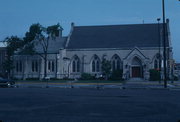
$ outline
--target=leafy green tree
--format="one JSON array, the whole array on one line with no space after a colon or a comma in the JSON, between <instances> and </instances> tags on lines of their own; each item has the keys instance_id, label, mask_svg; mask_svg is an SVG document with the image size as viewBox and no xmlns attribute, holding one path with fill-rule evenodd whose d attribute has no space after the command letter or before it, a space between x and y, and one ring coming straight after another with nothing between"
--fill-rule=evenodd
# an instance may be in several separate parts
<instances>
[{"instance_id":1,"label":"leafy green tree","mask_svg":"<svg viewBox=\"0 0 180 122\"><path fill-rule=\"evenodd\" d=\"M101 65L102 63L101 68L103 75L105 75L105 79L108 80L108 77L111 72L111 62L105 59L103 59L103 62L102 60Z\"/></svg>"},{"instance_id":2,"label":"leafy green tree","mask_svg":"<svg viewBox=\"0 0 180 122\"><path fill-rule=\"evenodd\" d=\"M47 59L49 44L51 39L54 40L55 40L55 37L59 36L59 29L60 25L58 24L56 25L49 26L46 28L40 25L38 26L40 31L40 33L37 33L36 37L35 38L41 46L43 50L43 53L35 52L38 54L44 59L44 79L47 75Z\"/></svg>"},{"instance_id":3,"label":"leafy green tree","mask_svg":"<svg viewBox=\"0 0 180 122\"><path fill-rule=\"evenodd\" d=\"M34 24L30 26L29 30L30 31L26 33L24 39L24 43L25 41L24 49L20 52L23 54L39 55L43 58L44 62L44 79L47 75L47 59L48 51L50 40L55 40L55 37L59 36L59 30L63 28L58 24L46 27L44 27L38 23L36 24ZM35 44L41 47L42 48L42 52L37 51L35 48Z\"/></svg>"},{"instance_id":4,"label":"leafy green tree","mask_svg":"<svg viewBox=\"0 0 180 122\"><path fill-rule=\"evenodd\" d=\"M62 31L62 27L58 24L46 27L44 27L38 23L31 25L28 32L26 32L25 37L22 39L21 39L16 36L7 37L4 41L7 43L7 56L3 66L8 73L8 77L10 75L10 71L14 68L13 66L13 62L12 57L15 51L18 51L15 53L26 55L40 55L44 60L44 73L45 71L44 77L48 76L47 75L47 70L46 72L47 66L47 59L49 43L50 40L54 40L55 38L55 37L59 36L59 32L60 28ZM35 48L35 44L41 46L43 51L44 52L38 52Z\"/></svg>"},{"instance_id":5,"label":"leafy green tree","mask_svg":"<svg viewBox=\"0 0 180 122\"><path fill-rule=\"evenodd\" d=\"M16 36L13 36L5 38L4 42L7 44L7 49L6 47L7 51L6 58L4 64L3 62L3 67L5 70L7 74L6 74L9 79L10 75L10 71L14 68L13 64L13 60L12 56L13 56L15 51L17 51L17 49L22 47L23 45L23 40Z\"/></svg>"},{"instance_id":6,"label":"leafy green tree","mask_svg":"<svg viewBox=\"0 0 180 122\"><path fill-rule=\"evenodd\" d=\"M29 27L29 31L27 32L26 33L24 38L22 39L24 40L23 47L20 51L19 54L34 55L36 52L34 48L34 42L33 42L35 39L37 35L41 34L42 30L41 31L41 26L38 22L37 24L33 24Z\"/></svg>"}]
</instances>

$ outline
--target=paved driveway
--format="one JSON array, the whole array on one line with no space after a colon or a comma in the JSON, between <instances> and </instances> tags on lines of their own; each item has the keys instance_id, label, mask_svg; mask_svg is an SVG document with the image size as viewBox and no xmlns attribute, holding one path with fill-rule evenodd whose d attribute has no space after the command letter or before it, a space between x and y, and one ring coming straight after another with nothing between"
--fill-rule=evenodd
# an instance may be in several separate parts
<instances>
[{"instance_id":1,"label":"paved driveway","mask_svg":"<svg viewBox=\"0 0 180 122\"><path fill-rule=\"evenodd\" d=\"M3 120L5 122L23 122L27 121L40 122L133 122L177 122L180 118L180 91L172 90L165 90L131 89L127 90L117 89L99 89L101 90L93 89L80 89L46 88L0 88L0 120Z\"/></svg>"}]
</instances>

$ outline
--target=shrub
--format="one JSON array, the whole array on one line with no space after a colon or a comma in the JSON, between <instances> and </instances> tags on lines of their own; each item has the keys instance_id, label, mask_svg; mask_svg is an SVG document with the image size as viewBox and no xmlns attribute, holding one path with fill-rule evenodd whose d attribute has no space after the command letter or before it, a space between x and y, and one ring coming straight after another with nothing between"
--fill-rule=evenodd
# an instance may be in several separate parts
<instances>
[{"instance_id":1,"label":"shrub","mask_svg":"<svg viewBox=\"0 0 180 122\"><path fill-rule=\"evenodd\" d=\"M148 80L152 81L156 81L160 80L160 71L155 69L151 69L149 70L150 74L150 79Z\"/></svg>"},{"instance_id":2,"label":"shrub","mask_svg":"<svg viewBox=\"0 0 180 122\"><path fill-rule=\"evenodd\" d=\"M4 75L0 73L0 77L3 77L4 79Z\"/></svg>"},{"instance_id":3,"label":"shrub","mask_svg":"<svg viewBox=\"0 0 180 122\"><path fill-rule=\"evenodd\" d=\"M72 78L64 77L62 80L75 80ZM60 78L59 80L61 80Z\"/></svg>"},{"instance_id":4,"label":"shrub","mask_svg":"<svg viewBox=\"0 0 180 122\"><path fill-rule=\"evenodd\" d=\"M176 76L174 76L174 81L178 81L178 77Z\"/></svg>"},{"instance_id":5,"label":"shrub","mask_svg":"<svg viewBox=\"0 0 180 122\"><path fill-rule=\"evenodd\" d=\"M81 76L80 80L92 80L96 78L90 74L86 73L82 73Z\"/></svg>"},{"instance_id":6,"label":"shrub","mask_svg":"<svg viewBox=\"0 0 180 122\"><path fill-rule=\"evenodd\" d=\"M105 80L108 80L110 72L111 72L111 62L105 59L103 59L103 61L101 63L101 67L102 73L105 77Z\"/></svg>"},{"instance_id":7,"label":"shrub","mask_svg":"<svg viewBox=\"0 0 180 122\"><path fill-rule=\"evenodd\" d=\"M39 80L39 78L26 78L26 80L32 81Z\"/></svg>"},{"instance_id":8,"label":"shrub","mask_svg":"<svg viewBox=\"0 0 180 122\"><path fill-rule=\"evenodd\" d=\"M123 70L114 70L111 75L110 79L113 80L122 80Z\"/></svg>"}]
</instances>

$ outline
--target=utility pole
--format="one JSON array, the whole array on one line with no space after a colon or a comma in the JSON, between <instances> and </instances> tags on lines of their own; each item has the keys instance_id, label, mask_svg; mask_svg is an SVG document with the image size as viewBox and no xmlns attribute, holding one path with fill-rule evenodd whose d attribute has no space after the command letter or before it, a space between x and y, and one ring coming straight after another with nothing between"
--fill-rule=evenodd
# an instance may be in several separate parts
<instances>
[{"instance_id":1,"label":"utility pole","mask_svg":"<svg viewBox=\"0 0 180 122\"><path fill-rule=\"evenodd\" d=\"M165 23L166 25L165 20L165 2L166 1L162 0L162 5L163 19L163 42L164 50L163 54L164 60L163 62L164 66L164 88L167 88L167 74L166 71L167 73L166 68L167 68L166 65L166 30L164 29L166 29L165 25L166 27Z\"/></svg>"},{"instance_id":2,"label":"utility pole","mask_svg":"<svg viewBox=\"0 0 180 122\"><path fill-rule=\"evenodd\" d=\"M159 23L161 19L159 18L157 18L158 24L158 33L159 47L159 56L158 54L159 62L159 83L161 83L161 58L162 60L161 55L161 51L160 47L161 49L161 44L160 31L160 23Z\"/></svg>"}]
</instances>

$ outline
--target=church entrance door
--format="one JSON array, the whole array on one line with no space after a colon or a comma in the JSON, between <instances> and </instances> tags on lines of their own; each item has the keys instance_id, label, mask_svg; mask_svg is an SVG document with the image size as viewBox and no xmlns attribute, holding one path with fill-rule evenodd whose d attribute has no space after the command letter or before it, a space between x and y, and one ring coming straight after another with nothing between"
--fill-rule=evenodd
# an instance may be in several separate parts
<instances>
[{"instance_id":1,"label":"church entrance door","mask_svg":"<svg viewBox=\"0 0 180 122\"><path fill-rule=\"evenodd\" d=\"M132 67L132 77L142 77L141 74L141 67L137 66L138 67Z\"/></svg>"},{"instance_id":2,"label":"church entrance door","mask_svg":"<svg viewBox=\"0 0 180 122\"><path fill-rule=\"evenodd\" d=\"M131 77L136 78L142 78L143 77L143 73L142 62L140 59L140 57L139 59L136 55L132 60L131 71Z\"/></svg>"}]
</instances>

